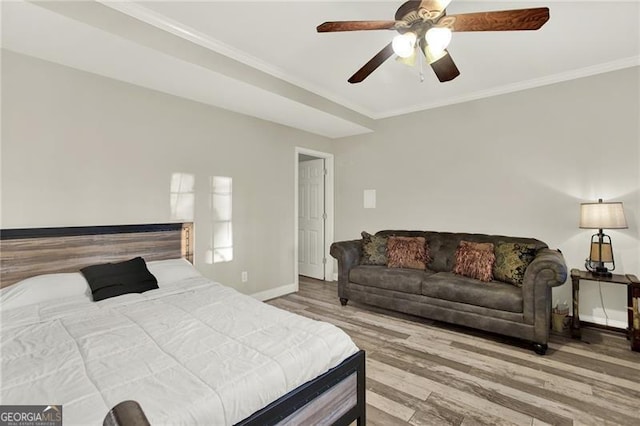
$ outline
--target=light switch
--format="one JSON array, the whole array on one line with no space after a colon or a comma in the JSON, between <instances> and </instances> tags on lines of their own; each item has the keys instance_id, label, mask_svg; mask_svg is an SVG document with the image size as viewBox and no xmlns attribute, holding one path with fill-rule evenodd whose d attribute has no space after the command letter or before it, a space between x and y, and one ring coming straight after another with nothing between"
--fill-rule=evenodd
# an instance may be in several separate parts
<instances>
[{"instance_id":1,"label":"light switch","mask_svg":"<svg viewBox=\"0 0 640 426\"><path fill-rule=\"evenodd\" d=\"M376 190L374 189L366 189L368 190L364 190L364 208L366 208L371 209L376 208Z\"/></svg>"}]
</instances>

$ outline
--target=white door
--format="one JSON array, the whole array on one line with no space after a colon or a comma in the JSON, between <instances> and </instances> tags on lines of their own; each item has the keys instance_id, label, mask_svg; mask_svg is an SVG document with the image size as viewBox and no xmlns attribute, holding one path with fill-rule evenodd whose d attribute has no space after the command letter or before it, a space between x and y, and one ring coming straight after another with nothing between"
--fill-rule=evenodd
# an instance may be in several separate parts
<instances>
[{"instance_id":1,"label":"white door","mask_svg":"<svg viewBox=\"0 0 640 426\"><path fill-rule=\"evenodd\" d=\"M318 279L324 280L324 226L325 218L324 159L314 159L316 160L303 161L299 162L299 183L298 187L299 195L299 235L298 248L299 274Z\"/></svg>"}]
</instances>

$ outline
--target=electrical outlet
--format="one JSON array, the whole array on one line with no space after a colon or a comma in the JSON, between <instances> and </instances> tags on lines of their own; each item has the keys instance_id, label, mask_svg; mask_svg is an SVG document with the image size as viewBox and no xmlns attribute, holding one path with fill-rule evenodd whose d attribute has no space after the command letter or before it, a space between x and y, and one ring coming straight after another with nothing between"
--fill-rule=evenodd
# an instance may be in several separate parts
<instances>
[{"instance_id":1,"label":"electrical outlet","mask_svg":"<svg viewBox=\"0 0 640 426\"><path fill-rule=\"evenodd\" d=\"M243 271L241 274L241 281L244 283L248 281L248 273L247 271Z\"/></svg>"}]
</instances>

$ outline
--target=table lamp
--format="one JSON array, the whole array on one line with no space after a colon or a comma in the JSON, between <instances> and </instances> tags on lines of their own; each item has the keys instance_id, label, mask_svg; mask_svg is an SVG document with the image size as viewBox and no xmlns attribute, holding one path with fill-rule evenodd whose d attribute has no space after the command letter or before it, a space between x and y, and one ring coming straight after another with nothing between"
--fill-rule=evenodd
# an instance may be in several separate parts
<instances>
[{"instance_id":1,"label":"table lamp","mask_svg":"<svg viewBox=\"0 0 640 426\"><path fill-rule=\"evenodd\" d=\"M581 210L579 227L585 229L599 229L598 233L592 235L590 247L590 254L585 263L585 267L595 275L608 277L612 275L610 271L615 270L615 265L610 237L603 233L603 229L624 229L628 228L624 214L622 202L604 202L600 198L597 203L581 203ZM606 268L604 263L612 263L612 269Z\"/></svg>"}]
</instances>

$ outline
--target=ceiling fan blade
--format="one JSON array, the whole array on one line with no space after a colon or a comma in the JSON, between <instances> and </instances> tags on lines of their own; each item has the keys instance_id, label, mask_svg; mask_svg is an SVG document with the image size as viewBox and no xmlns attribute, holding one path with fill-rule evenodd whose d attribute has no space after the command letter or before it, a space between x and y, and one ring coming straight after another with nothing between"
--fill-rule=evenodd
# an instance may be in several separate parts
<instances>
[{"instance_id":1,"label":"ceiling fan blade","mask_svg":"<svg viewBox=\"0 0 640 426\"><path fill-rule=\"evenodd\" d=\"M473 13L454 15L450 15L442 19L456 18L452 25L452 31L502 31L525 30L536 30L543 26L549 19L549 9L545 7L537 8Z\"/></svg>"},{"instance_id":2,"label":"ceiling fan blade","mask_svg":"<svg viewBox=\"0 0 640 426\"><path fill-rule=\"evenodd\" d=\"M393 55L392 43L390 43L385 47L372 58L352 76L347 81L352 84L362 82L366 78L376 69L384 62Z\"/></svg>"},{"instance_id":3,"label":"ceiling fan blade","mask_svg":"<svg viewBox=\"0 0 640 426\"><path fill-rule=\"evenodd\" d=\"M447 50L446 53L443 57L436 61L430 64L433 70L438 78L440 82L446 82L452 80L461 74L451 57Z\"/></svg>"},{"instance_id":4,"label":"ceiling fan blade","mask_svg":"<svg viewBox=\"0 0 640 426\"><path fill-rule=\"evenodd\" d=\"M399 24L397 21L329 21L321 24L316 28L318 33L327 32L353 31L370 30L391 30L396 29Z\"/></svg>"}]
</instances>

